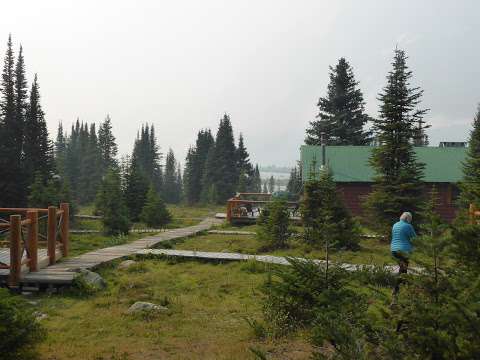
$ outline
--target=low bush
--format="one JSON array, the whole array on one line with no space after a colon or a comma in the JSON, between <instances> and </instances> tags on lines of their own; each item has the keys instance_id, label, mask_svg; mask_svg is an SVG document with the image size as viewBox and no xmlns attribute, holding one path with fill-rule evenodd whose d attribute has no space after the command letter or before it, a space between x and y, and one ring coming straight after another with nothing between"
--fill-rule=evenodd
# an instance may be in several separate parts
<instances>
[{"instance_id":1,"label":"low bush","mask_svg":"<svg viewBox=\"0 0 480 360\"><path fill-rule=\"evenodd\" d=\"M34 311L25 300L18 296L11 295L6 289L0 289L0 353L2 358L13 360L36 359L35 346L45 338L45 331L35 317Z\"/></svg>"},{"instance_id":2,"label":"low bush","mask_svg":"<svg viewBox=\"0 0 480 360\"><path fill-rule=\"evenodd\" d=\"M289 222L289 212L285 201L276 199L261 213L258 222L259 227L257 233L258 238L264 243L263 249L268 250L285 248L288 246L287 242L292 232Z\"/></svg>"}]
</instances>

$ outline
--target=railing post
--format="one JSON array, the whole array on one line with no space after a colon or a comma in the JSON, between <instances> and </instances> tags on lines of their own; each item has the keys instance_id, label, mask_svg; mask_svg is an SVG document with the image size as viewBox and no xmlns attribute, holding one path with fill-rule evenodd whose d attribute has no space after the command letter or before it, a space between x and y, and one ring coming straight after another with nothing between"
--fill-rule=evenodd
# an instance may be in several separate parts
<instances>
[{"instance_id":1,"label":"railing post","mask_svg":"<svg viewBox=\"0 0 480 360\"><path fill-rule=\"evenodd\" d=\"M231 223L232 217L232 201L230 200L228 200L227 205L227 222L230 223Z\"/></svg>"},{"instance_id":2,"label":"railing post","mask_svg":"<svg viewBox=\"0 0 480 360\"><path fill-rule=\"evenodd\" d=\"M55 264L56 258L56 215L57 209L53 206L48 206L48 214L47 237L47 252L49 259L49 264L51 265Z\"/></svg>"},{"instance_id":3,"label":"railing post","mask_svg":"<svg viewBox=\"0 0 480 360\"><path fill-rule=\"evenodd\" d=\"M64 257L68 256L69 250L69 204L67 203L61 203L60 205L60 209L63 210L61 229L63 248L62 247Z\"/></svg>"},{"instance_id":4,"label":"railing post","mask_svg":"<svg viewBox=\"0 0 480 360\"><path fill-rule=\"evenodd\" d=\"M21 268L21 215L11 215L10 218L10 263L9 286L17 286L20 280Z\"/></svg>"},{"instance_id":5,"label":"railing post","mask_svg":"<svg viewBox=\"0 0 480 360\"><path fill-rule=\"evenodd\" d=\"M38 211L34 210L28 210L27 213L27 217L30 221L28 228L28 233L27 237L28 241L28 247L29 251L28 252L30 256L29 266L29 270L32 272L38 271Z\"/></svg>"}]
</instances>

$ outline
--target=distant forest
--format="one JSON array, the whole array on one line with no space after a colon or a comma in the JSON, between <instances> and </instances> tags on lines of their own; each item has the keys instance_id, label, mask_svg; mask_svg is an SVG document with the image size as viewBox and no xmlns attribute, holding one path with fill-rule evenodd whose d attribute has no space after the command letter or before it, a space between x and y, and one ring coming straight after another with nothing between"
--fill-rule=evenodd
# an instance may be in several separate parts
<instances>
[{"instance_id":1,"label":"distant forest","mask_svg":"<svg viewBox=\"0 0 480 360\"><path fill-rule=\"evenodd\" d=\"M235 142L230 116L226 114L221 118L216 135L209 129L203 129L198 132L195 144L189 148L183 169L171 148L164 155L157 141L154 124L143 124L137 134L131 155L119 157L118 148L112 127L112 119L108 116L99 124L83 122L79 119L67 130L60 122L54 142L49 136L41 103L39 80L36 74L30 88L27 84L22 46L15 57L11 36L9 35L0 86L0 143L2 176L0 180L0 207L43 207L64 201L80 205L93 204L101 194L105 201L105 193L118 194L128 210L129 218L134 221L138 219L147 201L149 191L168 203L223 203L237 192L249 191L262 192L259 168L251 163L242 133ZM109 189L118 182L119 192Z\"/></svg>"}]
</instances>

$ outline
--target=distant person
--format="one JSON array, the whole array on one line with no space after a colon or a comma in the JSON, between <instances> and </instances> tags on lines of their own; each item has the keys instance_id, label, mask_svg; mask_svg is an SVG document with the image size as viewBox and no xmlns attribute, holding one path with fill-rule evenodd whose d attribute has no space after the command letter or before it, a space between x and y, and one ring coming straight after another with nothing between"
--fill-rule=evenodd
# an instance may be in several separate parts
<instances>
[{"instance_id":1,"label":"distant person","mask_svg":"<svg viewBox=\"0 0 480 360\"><path fill-rule=\"evenodd\" d=\"M399 267L399 278L402 274L407 273L410 255L413 249L412 240L416 235L414 228L411 224L412 220L412 214L409 212L404 212L400 217L399 221L392 226L391 252L392 256L397 260ZM394 297L398 294L401 281L400 277L396 283L393 293Z\"/></svg>"}]
</instances>

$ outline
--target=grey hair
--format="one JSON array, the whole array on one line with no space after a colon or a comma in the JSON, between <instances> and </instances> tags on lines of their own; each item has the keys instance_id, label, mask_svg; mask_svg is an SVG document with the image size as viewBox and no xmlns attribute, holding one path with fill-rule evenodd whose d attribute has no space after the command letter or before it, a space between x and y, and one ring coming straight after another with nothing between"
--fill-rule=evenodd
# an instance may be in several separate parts
<instances>
[{"instance_id":1,"label":"grey hair","mask_svg":"<svg viewBox=\"0 0 480 360\"><path fill-rule=\"evenodd\" d=\"M405 222L411 223L412 219L412 214L409 212L405 212L400 216L400 220L407 221Z\"/></svg>"}]
</instances>

